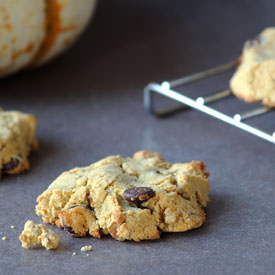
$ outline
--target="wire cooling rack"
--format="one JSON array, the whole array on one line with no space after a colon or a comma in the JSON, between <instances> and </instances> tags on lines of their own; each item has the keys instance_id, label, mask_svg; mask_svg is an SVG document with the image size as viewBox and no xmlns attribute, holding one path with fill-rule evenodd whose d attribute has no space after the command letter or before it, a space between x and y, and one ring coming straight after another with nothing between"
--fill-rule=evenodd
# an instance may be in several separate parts
<instances>
[{"instance_id":1,"label":"wire cooling rack","mask_svg":"<svg viewBox=\"0 0 275 275\"><path fill-rule=\"evenodd\" d=\"M192 108L202 112L206 114L238 128L258 137L275 144L275 132L271 133L271 134L243 122L244 121L275 110L274 108L268 107L265 106L241 113L242 112L237 112L231 116L230 116L211 107L207 106L207 103L218 101L223 99L232 95L232 91L228 89L206 96L201 96L193 99L175 90L175 88L197 81L210 76L216 75L234 68L238 66L240 60L235 60L223 65L204 71L190 75L171 81L165 81L160 84L156 83L151 83L144 88L144 106L147 111L152 114L161 117L168 115L180 110L184 110ZM168 108L157 110L154 108L153 101L153 93L157 93L180 103L180 105L174 106L172 108Z\"/></svg>"}]
</instances>

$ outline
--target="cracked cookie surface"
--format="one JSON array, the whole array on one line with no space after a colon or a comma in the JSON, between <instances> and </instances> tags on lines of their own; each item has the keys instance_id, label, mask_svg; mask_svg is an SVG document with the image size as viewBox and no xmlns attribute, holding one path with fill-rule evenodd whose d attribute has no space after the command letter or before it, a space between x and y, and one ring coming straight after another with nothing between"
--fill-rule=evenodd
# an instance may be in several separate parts
<instances>
[{"instance_id":1,"label":"cracked cookie surface","mask_svg":"<svg viewBox=\"0 0 275 275\"><path fill-rule=\"evenodd\" d=\"M37 142L35 138L36 127L37 123L35 117L32 115L14 111L6 111L0 110L0 174L17 174L29 169L29 163L27 158L31 150L37 148Z\"/></svg>"},{"instance_id":2,"label":"cracked cookie surface","mask_svg":"<svg viewBox=\"0 0 275 275\"><path fill-rule=\"evenodd\" d=\"M160 154L147 151L139 151L131 158L120 156L111 156L103 159L86 167L73 169L62 174L37 198L36 212L45 222L55 224L59 227L65 229L74 236L82 237L88 234L98 238L102 235L107 234L120 241L129 240L139 241L149 239L156 239L160 237L161 232L180 232L199 227L205 222L205 214L204 210L209 200L208 196L209 188L208 174L205 170L205 165L200 161L193 161L189 163L172 164L164 161Z\"/></svg>"},{"instance_id":3,"label":"cracked cookie surface","mask_svg":"<svg viewBox=\"0 0 275 275\"><path fill-rule=\"evenodd\" d=\"M253 40L247 41L244 46L240 65L230 81L230 86L233 93L238 97L247 102L251 102L262 101L264 105L275 107L275 27L271 27L266 29L258 36Z\"/></svg>"}]
</instances>

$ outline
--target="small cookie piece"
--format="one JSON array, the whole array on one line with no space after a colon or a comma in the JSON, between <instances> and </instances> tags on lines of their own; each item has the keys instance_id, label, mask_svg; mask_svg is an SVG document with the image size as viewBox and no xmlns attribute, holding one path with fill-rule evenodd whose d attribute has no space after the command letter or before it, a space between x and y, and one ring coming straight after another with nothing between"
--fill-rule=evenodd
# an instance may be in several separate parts
<instances>
[{"instance_id":1,"label":"small cookie piece","mask_svg":"<svg viewBox=\"0 0 275 275\"><path fill-rule=\"evenodd\" d=\"M180 232L199 227L205 222L205 214L204 210L209 200L208 196L209 188L208 174L205 170L205 166L200 160L189 163L172 164L167 162L157 153L146 151L139 151L131 158L120 156L111 156L103 159L86 167L73 169L62 174L37 198L36 213L43 218L44 222L55 224L59 227L68 231L73 236L82 237L87 234L99 238L103 234L109 234L118 241L131 240L137 241L160 238L161 232Z\"/></svg>"},{"instance_id":2,"label":"small cookie piece","mask_svg":"<svg viewBox=\"0 0 275 275\"><path fill-rule=\"evenodd\" d=\"M275 27L271 27L266 29L259 35L255 39L247 41L244 46L240 65L230 81L230 86L233 93L241 99L247 102L251 102L262 101L264 105L275 107Z\"/></svg>"},{"instance_id":3,"label":"small cookie piece","mask_svg":"<svg viewBox=\"0 0 275 275\"><path fill-rule=\"evenodd\" d=\"M93 249L93 248L90 244L89 246L85 246L81 247L80 251L81 249L81 252L86 252L94 250Z\"/></svg>"},{"instance_id":4,"label":"small cookie piece","mask_svg":"<svg viewBox=\"0 0 275 275\"><path fill-rule=\"evenodd\" d=\"M35 135L37 123L35 117L32 115L14 111L6 111L0 110L0 173L7 174L17 174L29 169L29 163L27 158L31 150L37 148L37 140L35 139Z\"/></svg>"},{"instance_id":5,"label":"small cookie piece","mask_svg":"<svg viewBox=\"0 0 275 275\"><path fill-rule=\"evenodd\" d=\"M21 241L23 249L24 248L29 248L38 244L40 244L48 250L57 248L60 240L59 236L56 234L50 229L48 229L46 225L40 224L35 224L33 221L29 220L25 223L24 230L19 237L20 242Z\"/></svg>"}]
</instances>

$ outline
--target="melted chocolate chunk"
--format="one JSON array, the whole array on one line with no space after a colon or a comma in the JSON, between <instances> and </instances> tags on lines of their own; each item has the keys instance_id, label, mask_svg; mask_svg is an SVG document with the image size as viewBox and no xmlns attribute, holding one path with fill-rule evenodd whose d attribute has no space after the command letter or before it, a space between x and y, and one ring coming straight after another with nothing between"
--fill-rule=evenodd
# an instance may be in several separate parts
<instances>
[{"instance_id":1,"label":"melted chocolate chunk","mask_svg":"<svg viewBox=\"0 0 275 275\"><path fill-rule=\"evenodd\" d=\"M136 187L134 188L130 188L124 191L123 195L126 200L130 202L132 202L139 206L142 202L146 201L151 198L155 196L155 191L150 188L146 187Z\"/></svg>"},{"instance_id":2,"label":"melted chocolate chunk","mask_svg":"<svg viewBox=\"0 0 275 275\"><path fill-rule=\"evenodd\" d=\"M2 169L2 171L3 173L8 172L16 168L20 163L21 162L17 159L12 158L9 162L3 164Z\"/></svg>"},{"instance_id":3,"label":"melted chocolate chunk","mask_svg":"<svg viewBox=\"0 0 275 275\"><path fill-rule=\"evenodd\" d=\"M91 210L93 213L95 211L94 207L91 207L89 204L88 209Z\"/></svg>"},{"instance_id":4,"label":"melted chocolate chunk","mask_svg":"<svg viewBox=\"0 0 275 275\"><path fill-rule=\"evenodd\" d=\"M66 230L70 235L74 237L78 237L78 236L70 226L66 225L65 220L64 222L64 217L62 217L62 224L64 228L64 230Z\"/></svg>"},{"instance_id":5,"label":"melted chocolate chunk","mask_svg":"<svg viewBox=\"0 0 275 275\"><path fill-rule=\"evenodd\" d=\"M66 209L66 210L70 210L77 207L80 207L88 209L94 212L94 208L89 205L85 206L87 205L81 204L77 204L73 205Z\"/></svg>"},{"instance_id":6,"label":"melted chocolate chunk","mask_svg":"<svg viewBox=\"0 0 275 275\"><path fill-rule=\"evenodd\" d=\"M81 204L77 204L73 205L66 209L66 211L70 210L77 207L81 207L86 208L86 206Z\"/></svg>"}]
</instances>

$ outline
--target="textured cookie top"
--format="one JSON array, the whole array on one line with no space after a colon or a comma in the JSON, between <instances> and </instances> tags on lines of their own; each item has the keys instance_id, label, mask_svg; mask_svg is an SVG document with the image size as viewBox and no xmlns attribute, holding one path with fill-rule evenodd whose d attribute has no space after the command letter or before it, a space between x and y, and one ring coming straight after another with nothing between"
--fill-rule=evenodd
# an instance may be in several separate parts
<instances>
[{"instance_id":1,"label":"textured cookie top","mask_svg":"<svg viewBox=\"0 0 275 275\"><path fill-rule=\"evenodd\" d=\"M7 142L14 133L20 133L20 134L24 132L32 132L28 135L31 135L34 130L35 132L36 122L35 118L31 115L16 111L4 111L0 108L0 137L1 143ZM28 127L25 126L28 125Z\"/></svg>"},{"instance_id":2,"label":"textured cookie top","mask_svg":"<svg viewBox=\"0 0 275 275\"><path fill-rule=\"evenodd\" d=\"M244 46L240 65L230 82L231 90L240 98L248 102L261 101L265 104L271 106L275 106L275 27L270 27L265 30L253 40L247 41Z\"/></svg>"},{"instance_id":3,"label":"textured cookie top","mask_svg":"<svg viewBox=\"0 0 275 275\"><path fill-rule=\"evenodd\" d=\"M45 222L54 223L61 227L70 227L69 231L75 235L83 236L87 233L98 238L102 234L110 234L116 239L121 240L130 239L135 240L159 238L160 231L183 231L200 226L206 218L202 207L206 207L208 200L208 173L204 172L205 166L201 161L184 164L173 164L165 162L159 154L146 151L141 151L134 154L133 159L121 156L110 156L87 167L73 169L60 175L37 200L36 213L41 216Z\"/></svg>"},{"instance_id":4,"label":"textured cookie top","mask_svg":"<svg viewBox=\"0 0 275 275\"><path fill-rule=\"evenodd\" d=\"M35 138L36 127L37 123L35 118L31 115L15 111L6 111L0 110L0 172L7 173L18 173L28 168L27 157L30 151L33 147L37 146L37 142Z\"/></svg>"}]
</instances>

